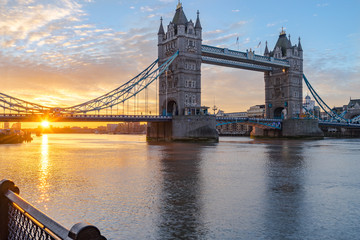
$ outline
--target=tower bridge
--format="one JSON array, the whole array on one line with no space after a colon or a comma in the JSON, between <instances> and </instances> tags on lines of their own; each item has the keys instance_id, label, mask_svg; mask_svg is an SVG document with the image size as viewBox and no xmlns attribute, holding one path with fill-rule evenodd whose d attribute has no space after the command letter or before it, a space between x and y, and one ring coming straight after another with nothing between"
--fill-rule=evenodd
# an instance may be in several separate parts
<instances>
[{"instance_id":1,"label":"tower bridge","mask_svg":"<svg viewBox=\"0 0 360 240\"><path fill-rule=\"evenodd\" d=\"M49 107L25 101L0 92L0 108L4 110L0 117L0 121L40 121L45 117L57 122L80 121L139 121L148 122L148 140L190 140L217 141L216 124L226 124L226 122L242 122L255 126L253 134L261 136L284 136L289 137L308 136L321 137L322 133L318 126L319 122L315 119L299 119L302 113L302 78L321 107L334 119L344 125L360 128L358 123L343 121L343 117L332 112L312 87L304 75L303 70L303 51L299 37L297 44L292 44L289 36L282 30L272 51L270 52L266 41L264 55L258 55L252 50L244 52L202 44L202 29L199 11L197 13L196 21L188 20L179 1L173 18L167 26L165 31L162 17L158 31L158 58L138 75L119 87L99 97L71 107ZM218 118L208 113L208 107L203 106L201 102L201 64L208 64L260 72L264 72L265 92L265 106L266 114L265 119L252 119L248 118L230 119ZM124 115L102 114L104 110L112 109L124 103L136 98L139 93L148 89L151 84L158 84L158 111L160 115ZM322 120L319 124L325 124Z\"/></svg>"}]
</instances>

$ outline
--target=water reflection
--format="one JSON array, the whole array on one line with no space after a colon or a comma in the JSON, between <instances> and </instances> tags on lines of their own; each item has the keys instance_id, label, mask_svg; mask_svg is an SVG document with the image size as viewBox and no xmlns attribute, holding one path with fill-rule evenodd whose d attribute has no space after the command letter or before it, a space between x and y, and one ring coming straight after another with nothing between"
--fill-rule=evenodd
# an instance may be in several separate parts
<instances>
[{"instance_id":1,"label":"water reflection","mask_svg":"<svg viewBox=\"0 0 360 240\"><path fill-rule=\"evenodd\" d=\"M201 155L202 149L200 145L179 143L165 145L162 153L161 168L163 178L160 204L159 238L162 239L195 239L205 235L205 231L202 220L202 190L203 186L201 178Z\"/></svg>"},{"instance_id":2,"label":"water reflection","mask_svg":"<svg viewBox=\"0 0 360 240\"><path fill-rule=\"evenodd\" d=\"M267 188L265 203L265 217L264 222L266 235L270 235L269 239L284 239L290 236L298 236L303 218L303 208L305 194L304 189L304 170L305 166L303 154L303 142L293 141L280 141L267 145L267 153L268 157L266 166Z\"/></svg>"},{"instance_id":3,"label":"water reflection","mask_svg":"<svg viewBox=\"0 0 360 240\"><path fill-rule=\"evenodd\" d=\"M38 186L40 193L38 201L38 203L44 203L49 201L49 196L48 191L49 185L48 181L49 169L49 152L48 135L44 134L42 137L41 148L41 155L39 172L39 176L38 178L39 182ZM47 211L47 208L46 203L44 206Z\"/></svg>"}]
</instances>

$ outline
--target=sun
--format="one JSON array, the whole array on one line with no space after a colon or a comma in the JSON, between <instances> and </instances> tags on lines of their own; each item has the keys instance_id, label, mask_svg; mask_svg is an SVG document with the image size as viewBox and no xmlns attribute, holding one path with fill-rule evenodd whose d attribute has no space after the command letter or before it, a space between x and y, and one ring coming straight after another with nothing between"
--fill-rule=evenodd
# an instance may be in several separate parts
<instances>
[{"instance_id":1,"label":"sun","mask_svg":"<svg viewBox=\"0 0 360 240\"><path fill-rule=\"evenodd\" d=\"M45 120L41 122L41 126L44 128L50 127L49 126L49 122Z\"/></svg>"}]
</instances>

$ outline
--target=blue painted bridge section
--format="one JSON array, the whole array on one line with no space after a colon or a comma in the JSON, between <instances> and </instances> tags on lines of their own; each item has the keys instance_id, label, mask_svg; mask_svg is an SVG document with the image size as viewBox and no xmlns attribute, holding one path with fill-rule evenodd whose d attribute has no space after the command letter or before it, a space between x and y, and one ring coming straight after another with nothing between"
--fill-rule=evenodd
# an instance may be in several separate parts
<instances>
[{"instance_id":1,"label":"blue painted bridge section","mask_svg":"<svg viewBox=\"0 0 360 240\"><path fill-rule=\"evenodd\" d=\"M70 114L60 115L57 116L55 115L31 114L0 114L0 122L40 122L46 120L52 122L158 122L171 121L173 117L169 116L165 116L143 115L87 115L83 114L75 115Z\"/></svg>"},{"instance_id":2,"label":"blue painted bridge section","mask_svg":"<svg viewBox=\"0 0 360 240\"><path fill-rule=\"evenodd\" d=\"M217 125L218 126L234 123L242 123L262 128L281 129L282 123L282 119L275 119L257 118L237 117L216 117Z\"/></svg>"},{"instance_id":3,"label":"blue painted bridge section","mask_svg":"<svg viewBox=\"0 0 360 240\"><path fill-rule=\"evenodd\" d=\"M234 123L242 123L254 126L261 128L277 129L281 129L282 127L283 119L273 119L257 118L235 117L216 117L217 125L218 126ZM319 120L319 126L330 127L354 128L360 129L360 123L357 123L332 121Z\"/></svg>"}]
</instances>

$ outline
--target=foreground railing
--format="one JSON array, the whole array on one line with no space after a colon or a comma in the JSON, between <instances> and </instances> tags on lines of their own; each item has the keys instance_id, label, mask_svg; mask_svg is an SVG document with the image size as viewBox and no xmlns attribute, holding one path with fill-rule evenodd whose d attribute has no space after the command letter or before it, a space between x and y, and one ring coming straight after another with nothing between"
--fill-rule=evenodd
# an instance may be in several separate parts
<instances>
[{"instance_id":1,"label":"foreground railing","mask_svg":"<svg viewBox=\"0 0 360 240\"><path fill-rule=\"evenodd\" d=\"M96 227L83 222L75 224L70 230L67 229L37 209L25 200L19 196L19 189L11 180L2 180L0 183L0 240L5 240L9 239L14 240L59 240L63 239L68 240L106 240L106 238L101 235L100 231Z\"/></svg>"}]
</instances>

